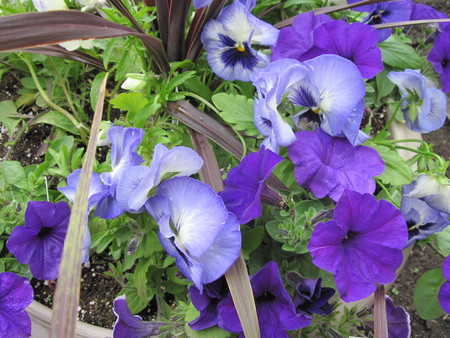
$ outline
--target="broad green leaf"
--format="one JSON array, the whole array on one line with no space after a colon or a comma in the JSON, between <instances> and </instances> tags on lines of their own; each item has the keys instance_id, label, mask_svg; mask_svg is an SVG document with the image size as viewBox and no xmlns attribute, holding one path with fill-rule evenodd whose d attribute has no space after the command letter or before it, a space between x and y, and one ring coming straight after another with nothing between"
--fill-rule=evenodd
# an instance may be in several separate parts
<instances>
[{"instance_id":1,"label":"broad green leaf","mask_svg":"<svg viewBox=\"0 0 450 338\"><path fill-rule=\"evenodd\" d=\"M149 297L147 287L148 289L147 282L147 272L151 264L151 260L147 259L140 259L138 263L135 268L133 275L133 280L136 287L137 293L142 302L146 302L147 300L152 298L154 294L154 290L151 294L151 297Z\"/></svg>"},{"instance_id":2,"label":"broad green leaf","mask_svg":"<svg viewBox=\"0 0 450 338\"><path fill-rule=\"evenodd\" d=\"M383 71L376 75L376 89L377 87L376 96L376 102L379 103L381 99L390 94L394 88L395 86L387 77L387 72L388 71L384 70Z\"/></svg>"},{"instance_id":3,"label":"broad green leaf","mask_svg":"<svg viewBox=\"0 0 450 338\"><path fill-rule=\"evenodd\" d=\"M445 314L438 301L438 293L441 286L445 281L440 268L427 271L419 278L414 289L414 303L417 311L422 319L430 320L435 319Z\"/></svg>"},{"instance_id":4,"label":"broad green leaf","mask_svg":"<svg viewBox=\"0 0 450 338\"><path fill-rule=\"evenodd\" d=\"M447 227L440 232L439 232L435 234L437 243L437 245L443 254L447 256L450 255L450 227L447 226Z\"/></svg>"},{"instance_id":5,"label":"broad green leaf","mask_svg":"<svg viewBox=\"0 0 450 338\"><path fill-rule=\"evenodd\" d=\"M192 321L197 318L200 314L195 308L192 302L186 312L185 320L186 324L185 325L185 331L187 336L193 338L225 338L230 336L231 334L221 329L217 326L202 330L198 331L195 331L190 328L188 324L191 320Z\"/></svg>"},{"instance_id":6,"label":"broad green leaf","mask_svg":"<svg viewBox=\"0 0 450 338\"><path fill-rule=\"evenodd\" d=\"M379 154L385 164L385 169L383 173L377 177L385 184L390 184L399 186L408 184L412 182L413 177L413 173L411 169L405 162L401 156L393 149L386 146L376 144L372 142L368 141L365 144L365 145L375 149Z\"/></svg>"},{"instance_id":7,"label":"broad green leaf","mask_svg":"<svg viewBox=\"0 0 450 338\"><path fill-rule=\"evenodd\" d=\"M241 95L236 95L224 93L220 93L212 96L212 100L215 106L221 111L220 115L222 119L231 124L238 130L245 131L249 135L258 135L259 133L254 124L254 116L253 100Z\"/></svg>"},{"instance_id":8,"label":"broad green leaf","mask_svg":"<svg viewBox=\"0 0 450 338\"><path fill-rule=\"evenodd\" d=\"M26 181L26 177L24 169L18 161L2 161L4 162L0 162L0 174L5 180L8 184L14 185L18 184L23 181Z\"/></svg>"},{"instance_id":9,"label":"broad green leaf","mask_svg":"<svg viewBox=\"0 0 450 338\"><path fill-rule=\"evenodd\" d=\"M143 94L138 92L132 92L128 93L122 93L118 95L113 99L110 102L113 106L115 108L121 109L126 111L137 112L141 111L145 106L147 104L147 100Z\"/></svg>"},{"instance_id":10,"label":"broad green leaf","mask_svg":"<svg viewBox=\"0 0 450 338\"><path fill-rule=\"evenodd\" d=\"M186 80L183 85L184 85L185 90L189 91L202 97L208 101L211 101L212 93L211 89L202 82L198 79L198 78L194 77Z\"/></svg>"},{"instance_id":11,"label":"broad green leaf","mask_svg":"<svg viewBox=\"0 0 450 338\"><path fill-rule=\"evenodd\" d=\"M265 231L264 227L260 226L258 226L254 228L247 231L243 231L242 234L242 249L244 254L244 258L250 254L258 248L262 241L264 237Z\"/></svg>"},{"instance_id":12,"label":"broad green leaf","mask_svg":"<svg viewBox=\"0 0 450 338\"><path fill-rule=\"evenodd\" d=\"M4 125L7 128L9 135L13 135L14 130L20 122L20 120L24 117L17 113L16 107L13 101L9 100L6 101L1 101L0 104L0 123Z\"/></svg>"},{"instance_id":13,"label":"broad green leaf","mask_svg":"<svg viewBox=\"0 0 450 338\"><path fill-rule=\"evenodd\" d=\"M155 114L161 106L161 104L159 103L148 103L148 104L144 106L141 110L135 113L130 111L127 116L127 120L133 123L134 127L138 128L142 128L145 124L149 117Z\"/></svg>"},{"instance_id":14,"label":"broad green leaf","mask_svg":"<svg viewBox=\"0 0 450 338\"><path fill-rule=\"evenodd\" d=\"M44 123L47 124L55 126L76 135L80 134L79 133L77 129L76 129L74 125L67 117L60 113L56 111L50 111L46 113L45 113L34 120L32 124Z\"/></svg>"},{"instance_id":15,"label":"broad green leaf","mask_svg":"<svg viewBox=\"0 0 450 338\"><path fill-rule=\"evenodd\" d=\"M383 62L395 68L406 69L406 68L413 69L422 69L422 60L419 55L415 52L413 48L405 43L397 39L392 35L389 39L383 42L378 43L378 47L382 50L382 58Z\"/></svg>"},{"instance_id":16,"label":"broad green leaf","mask_svg":"<svg viewBox=\"0 0 450 338\"><path fill-rule=\"evenodd\" d=\"M175 88L183 84L186 80L191 78L195 75L195 71L186 71L186 72L176 75L175 77L170 80L167 86L167 90L168 92L172 92Z\"/></svg>"}]
</instances>

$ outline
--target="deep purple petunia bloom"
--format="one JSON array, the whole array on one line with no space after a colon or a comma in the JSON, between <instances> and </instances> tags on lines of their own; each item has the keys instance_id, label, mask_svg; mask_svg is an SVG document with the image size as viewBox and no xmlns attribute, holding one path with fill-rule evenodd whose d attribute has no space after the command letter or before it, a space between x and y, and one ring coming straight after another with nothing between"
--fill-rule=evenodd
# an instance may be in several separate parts
<instances>
[{"instance_id":1,"label":"deep purple petunia bloom","mask_svg":"<svg viewBox=\"0 0 450 338\"><path fill-rule=\"evenodd\" d=\"M314 279L307 279L294 272L288 272L287 278L294 289L294 299L293 303L296 308L296 312L299 313L312 316L313 313L322 315L331 313L332 311L331 305L328 302L330 298L334 295L335 291L333 288L321 286L322 278Z\"/></svg>"},{"instance_id":2,"label":"deep purple petunia bloom","mask_svg":"<svg viewBox=\"0 0 450 338\"><path fill-rule=\"evenodd\" d=\"M204 286L202 295L197 287L193 286L189 287L189 292L193 305L200 313L199 317L189 323L190 328L194 330L202 330L214 326L218 324L218 305L221 300L227 297L229 290L225 278L221 277L215 281Z\"/></svg>"},{"instance_id":3,"label":"deep purple petunia bloom","mask_svg":"<svg viewBox=\"0 0 450 338\"><path fill-rule=\"evenodd\" d=\"M93 171L90 187L88 201L88 209L85 230L84 237L83 235L82 258L81 263L89 262L89 258L91 239L89 228L87 222L90 211L97 205L99 201L107 195L109 190L107 186L101 184L99 175ZM67 186L58 188L72 204L74 203L76 191L81 173L81 169L78 169L73 172L67 177Z\"/></svg>"},{"instance_id":4,"label":"deep purple petunia bloom","mask_svg":"<svg viewBox=\"0 0 450 338\"><path fill-rule=\"evenodd\" d=\"M188 176L197 173L203 165L203 159L193 150L187 147L179 146L169 149L160 143L155 146L151 167L143 166L135 166L128 168L126 174L121 177L117 187L117 200L120 207L128 211L135 212L141 209L147 201L150 191L158 185L165 175L173 173L175 177L184 176Z\"/></svg>"},{"instance_id":5,"label":"deep purple petunia bloom","mask_svg":"<svg viewBox=\"0 0 450 338\"><path fill-rule=\"evenodd\" d=\"M391 204L383 200L377 201L373 195L346 190L338 202L334 211L333 219L325 223L319 223L313 231L308 247L311 253L313 263L320 268L332 273L342 300L349 302L360 300L372 294L376 288L376 283L383 284L394 281L396 269L400 266L403 260L403 255L401 250L405 247L408 237L406 225L400 211Z\"/></svg>"},{"instance_id":6,"label":"deep purple petunia bloom","mask_svg":"<svg viewBox=\"0 0 450 338\"><path fill-rule=\"evenodd\" d=\"M389 72L388 75L389 80L398 86L404 101L402 104L402 110L406 125L411 130L421 133L427 133L439 129L444 124L446 116L446 96L442 91L436 88L428 88L425 77L418 71L407 69L403 72Z\"/></svg>"},{"instance_id":7,"label":"deep purple petunia bloom","mask_svg":"<svg viewBox=\"0 0 450 338\"><path fill-rule=\"evenodd\" d=\"M18 261L23 264L29 264L31 272L35 278L43 280L49 280L56 279L58 275L59 265L61 260L64 242L68 226L70 215L70 208L66 202L59 202L56 204L44 201L30 201L25 212L25 226L16 226L13 230L6 245L9 251L14 254Z\"/></svg>"},{"instance_id":8,"label":"deep purple petunia bloom","mask_svg":"<svg viewBox=\"0 0 450 338\"><path fill-rule=\"evenodd\" d=\"M442 267L442 271L444 278L448 280L441 287L438 294L438 298L440 306L442 307L444 311L450 314L450 256L448 256L444 262Z\"/></svg>"},{"instance_id":9,"label":"deep purple petunia bloom","mask_svg":"<svg viewBox=\"0 0 450 338\"><path fill-rule=\"evenodd\" d=\"M376 186L375 181L371 178L381 174L384 170L384 163L376 150L365 146L352 146L346 139L330 137L321 130L319 128L316 132L308 131L301 131L296 133L297 141L288 148L288 154L295 166L294 172L296 180L302 187L310 189L316 198L321 198L328 196L337 202L346 189L352 190L362 193L374 193Z\"/></svg>"},{"instance_id":10,"label":"deep purple petunia bloom","mask_svg":"<svg viewBox=\"0 0 450 338\"><path fill-rule=\"evenodd\" d=\"M220 192L219 195L224 202L228 210L236 215L240 223L244 224L260 216L262 212L261 198L270 199L280 199L278 194L267 186L266 181L277 164L281 162L283 158L269 150L262 147L258 152L249 154L243 158L240 164L236 167L231 169L226 179L224 180L225 190Z\"/></svg>"},{"instance_id":11,"label":"deep purple petunia bloom","mask_svg":"<svg viewBox=\"0 0 450 338\"><path fill-rule=\"evenodd\" d=\"M380 3L369 5L361 6L353 8L353 10L361 12L369 12L369 14L364 20L365 24L373 25L385 23L406 21L410 20L412 9L412 1L408 0L401 0L399 1L388 1ZM379 42L386 40L391 34L391 29L383 29L379 31ZM347 0L347 3L351 4L361 1L359 0Z\"/></svg>"},{"instance_id":12,"label":"deep purple petunia bloom","mask_svg":"<svg viewBox=\"0 0 450 338\"><path fill-rule=\"evenodd\" d=\"M201 40L207 53L207 61L216 74L226 80L233 80L250 81L250 76L256 69L265 67L269 62L268 56L251 48L251 44L256 43L260 45L274 45L278 36L278 30L271 25L259 19L252 15L246 5L238 1L235 1L223 9L216 20L209 21L205 26L201 36Z\"/></svg>"},{"instance_id":13,"label":"deep purple petunia bloom","mask_svg":"<svg viewBox=\"0 0 450 338\"><path fill-rule=\"evenodd\" d=\"M436 39L433 47L430 52L428 57L428 61L432 63L435 70L440 76L441 83L443 91L448 92L450 91L450 30L447 29L447 31L440 34Z\"/></svg>"},{"instance_id":14,"label":"deep purple petunia bloom","mask_svg":"<svg viewBox=\"0 0 450 338\"><path fill-rule=\"evenodd\" d=\"M194 283L202 294L204 285L213 282L225 273L238 257L241 247L241 241L240 226L234 214L228 212L221 198L206 184L188 177L176 177L163 182L158 188L155 196L149 198L145 206L147 210L157 221L159 225L159 238L163 247L169 255L176 258L176 264L187 278Z\"/></svg>"},{"instance_id":15,"label":"deep purple petunia bloom","mask_svg":"<svg viewBox=\"0 0 450 338\"><path fill-rule=\"evenodd\" d=\"M303 61L301 56L314 46L314 41L313 33L315 29L324 23L334 21L325 14L315 15L313 11L305 13L301 13L295 17L291 26L285 27L281 29L276 44L272 49L271 57L271 61L274 61L285 58L295 59L299 61Z\"/></svg>"},{"instance_id":16,"label":"deep purple petunia bloom","mask_svg":"<svg viewBox=\"0 0 450 338\"><path fill-rule=\"evenodd\" d=\"M403 196L400 209L405 219L408 229L408 234L409 238L407 244L409 246L419 239L423 239L434 233L441 231L450 224L449 219L450 215L434 209L425 202L417 198L407 197L414 189L416 185L416 181L414 181L410 184L402 187L402 193Z\"/></svg>"},{"instance_id":17,"label":"deep purple petunia bloom","mask_svg":"<svg viewBox=\"0 0 450 338\"><path fill-rule=\"evenodd\" d=\"M143 160L137 153L137 148L143 139L144 133L143 129L129 128L125 128L116 126L110 128L107 132L107 138L112 143L111 156L110 155L112 172L101 173L100 177L104 184L109 187L109 193L99 201L98 205L95 212L95 216L107 219L111 219L117 217L125 211L119 204L117 200L117 186L119 181L125 172L131 167L141 164Z\"/></svg>"},{"instance_id":18,"label":"deep purple petunia bloom","mask_svg":"<svg viewBox=\"0 0 450 338\"><path fill-rule=\"evenodd\" d=\"M415 20L438 19L446 19L449 17L445 13L437 11L436 9L431 6L419 3L415 3L411 0L412 10L410 20ZM446 28L450 26L450 22L443 22L438 24L431 24L437 26L438 30L442 32L447 29Z\"/></svg>"},{"instance_id":19,"label":"deep purple petunia bloom","mask_svg":"<svg viewBox=\"0 0 450 338\"><path fill-rule=\"evenodd\" d=\"M251 278L251 283L255 300L258 318L261 331L261 337L288 337L286 330L295 330L300 328L309 326L311 321L311 317L301 314L296 314L294 305L289 295L285 289L279 273L277 264L271 260L254 275ZM219 316L219 327L230 332L237 333L242 333L243 330L241 325L235 308L231 296L221 301L218 306Z\"/></svg>"},{"instance_id":20,"label":"deep purple petunia bloom","mask_svg":"<svg viewBox=\"0 0 450 338\"><path fill-rule=\"evenodd\" d=\"M410 320L410 316L404 308L400 306L396 306L390 297L386 296L386 307L388 328L389 338L406 338L410 337L411 331Z\"/></svg>"},{"instance_id":21,"label":"deep purple petunia bloom","mask_svg":"<svg viewBox=\"0 0 450 338\"><path fill-rule=\"evenodd\" d=\"M143 338L159 334L162 332L161 327L169 325L167 323L148 321L142 321L142 318L131 313L127 304L126 297L127 296L123 295L116 298L113 303L113 311L117 318L113 328L113 338Z\"/></svg>"},{"instance_id":22,"label":"deep purple petunia bloom","mask_svg":"<svg viewBox=\"0 0 450 338\"><path fill-rule=\"evenodd\" d=\"M11 272L0 273L0 337L12 337L16 338L29 337L31 334L31 321L25 309L32 301L34 296L33 289L28 279L17 275Z\"/></svg>"}]
</instances>

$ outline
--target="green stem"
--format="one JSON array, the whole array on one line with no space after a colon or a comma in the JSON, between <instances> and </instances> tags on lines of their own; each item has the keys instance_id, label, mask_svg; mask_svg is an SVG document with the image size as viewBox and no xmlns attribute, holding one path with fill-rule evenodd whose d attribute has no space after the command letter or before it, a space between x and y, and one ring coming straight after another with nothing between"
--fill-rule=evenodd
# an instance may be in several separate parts
<instances>
[{"instance_id":1,"label":"green stem","mask_svg":"<svg viewBox=\"0 0 450 338\"><path fill-rule=\"evenodd\" d=\"M42 88L35 72L33 66L27 58L21 57L28 67L32 76L34 82L40 94L46 103L52 108L59 112L67 118L75 127L80 133L81 139L82 137L83 142L86 142L86 135L84 130L89 131L89 129L82 123L78 121L67 111L61 107L57 105L52 101L50 99Z\"/></svg>"},{"instance_id":2,"label":"green stem","mask_svg":"<svg viewBox=\"0 0 450 338\"><path fill-rule=\"evenodd\" d=\"M406 150L422 155L427 156L431 156L435 158L439 163L440 168L445 168L445 161L438 155L434 153L426 152L411 148L402 146L395 145L394 147L397 149L401 149Z\"/></svg>"},{"instance_id":3,"label":"green stem","mask_svg":"<svg viewBox=\"0 0 450 338\"><path fill-rule=\"evenodd\" d=\"M379 135L381 135L388 129L395 119L395 117L397 113L400 108L401 104L404 100L399 101L391 117L384 127L383 128L374 138L375 141Z\"/></svg>"},{"instance_id":4,"label":"green stem","mask_svg":"<svg viewBox=\"0 0 450 338\"><path fill-rule=\"evenodd\" d=\"M377 180L377 183L388 196L392 204L393 204L399 209L400 209L400 205L394 200L392 196L389 192L387 188L382 184L380 180Z\"/></svg>"}]
</instances>

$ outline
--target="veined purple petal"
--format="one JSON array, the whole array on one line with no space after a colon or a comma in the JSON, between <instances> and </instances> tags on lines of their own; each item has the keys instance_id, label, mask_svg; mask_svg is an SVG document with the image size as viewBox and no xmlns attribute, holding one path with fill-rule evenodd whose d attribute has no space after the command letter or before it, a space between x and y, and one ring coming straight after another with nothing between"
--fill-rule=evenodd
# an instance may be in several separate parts
<instances>
[{"instance_id":1,"label":"veined purple petal","mask_svg":"<svg viewBox=\"0 0 450 338\"><path fill-rule=\"evenodd\" d=\"M376 283L388 283L394 281L396 269L401 265L403 258L401 249L405 246L407 239L407 231L405 222L399 210L389 203L382 200L378 202L372 195L366 194L362 195L354 191L346 190L338 202L333 215L333 219L325 223L319 223L314 230L308 247L313 258L313 263L322 269L329 271L334 275L337 287L342 299L347 302L355 301L369 296L376 288Z\"/></svg>"},{"instance_id":2,"label":"veined purple petal","mask_svg":"<svg viewBox=\"0 0 450 338\"><path fill-rule=\"evenodd\" d=\"M442 267L442 271L443 275L448 281L449 282L444 283L441 287L438 294L438 298L440 306L444 309L445 312L450 313L450 256L448 256L444 262Z\"/></svg>"},{"instance_id":3,"label":"veined purple petal","mask_svg":"<svg viewBox=\"0 0 450 338\"><path fill-rule=\"evenodd\" d=\"M47 280L54 279L57 277L70 215L70 210L67 202L60 202L56 204L43 201L31 201L28 204L25 214L25 226L16 226L13 230L7 242L7 247L10 252L14 254L18 261L24 264L29 264L32 275L38 279Z\"/></svg>"},{"instance_id":4,"label":"veined purple petal","mask_svg":"<svg viewBox=\"0 0 450 338\"><path fill-rule=\"evenodd\" d=\"M33 300L33 289L27 278L19 276L11 272L4 272L0 274L0 331L3 337L29 337L31 334L31 321L25 309Z\"/></svg>"},{"instance_id":5,"label":"veined purple petal","mask_svg":"<svg viewBox=\"0 0 450 338\"><path fill-rule=\"evenodd\" d=\"M434 46L431 50L428 57L428 61L432 63L435 70L440 76L443 91L448 92L450 91L450 31L447 30L439 35L434 42Z\"/></svg>"},{"instance_id":6,"label":"veined purple petal","mask_svg":"<svg viewBox=\"0 0 450 338\"><path fill-rule=\"evenodd\" d=\"M116 298L113 303L113 311L117 318L116 322L113 329L113 338L143 338L160 334L161 332L161 327L168 325L167 323L148 321L142 321L142 318L131 313L127 304L126 297L127 296L123 295Z\"/></svg>"},{"instance_id":7,"label":"veined purple petal","mask_svg":"<svg viewBox=\"0 0 450 338\"><path fill-rule=\"evenodd\" d=\"M410 316L402 306L396 306L390 297L386 296L386 307L388 327L389 337L393 338L396 337L410 337L411 333Z\"/></svg>"}]
</instances>

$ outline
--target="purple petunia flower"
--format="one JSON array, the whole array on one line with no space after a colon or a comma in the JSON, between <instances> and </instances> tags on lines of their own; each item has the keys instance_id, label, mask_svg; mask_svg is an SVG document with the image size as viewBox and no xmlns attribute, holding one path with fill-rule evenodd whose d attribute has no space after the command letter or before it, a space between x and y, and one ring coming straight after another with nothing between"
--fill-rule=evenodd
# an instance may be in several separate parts
<instances>
[{"instance_id":1,"label":"purple petunia flower","mask_svg":"<svg viewBox=\"0 0 450 338\"><path fill-rule=\"evenodd\" d=\"M325 223L319 223L313 231L308 247L311 253L313 263L320 268L332 273L342 300L349 302L360 300L372 294L376 288L376 283L382 284L394 282L396 269L400 266L403 260L403 255L401 250L405 247L408 237L406 225L400 211L391 204L383 200L377 201L373 195L346 190L338 202L334 211L333 219Z\"/></svg>"},{"instance_id":2,"label":"purple petunia flower","mask_svg":"<svg viewBox=\"0 0 450 338\"><path fill-rule=\"evenodd\" d=\"M214 326L218 324L218 305L221 300L227 297L229 290L225 278L221 277L215 281L204 286L202 294L196 286L191 286L189 289L191 300L194 306L200 313L199 317L189 323L190 328L194 330L202 330Z\"/></svg>"},{"instance_id":3,"label":"purple petunia flower","mask_svg":"<svg viewBox=\"0 0 450 338\"><path fill-rule=\"evenodd\" d=\"M240 223L244 224L258 217L262 214L262 210L261 199L272 200L280 200L281 197L267 186L266 181L277 164L281 162L283 158L269 150L262 147L258 152L249 154L243 158L240 164L236 167L231 169L226 179L224 180L225 190L220 192L219 195L224 202L228 210L236 215Z\"/></svg>"},{"instance_id":4,"label":"purple petunia flower","mask_svg":"<svg viewBox=\"0 0 450 338\"><path fill-rule=\"evenodd\" d=\"M289 295L285 289L279 273L277 264L271 260L254 275L251 277L251 281L261 333L261 337L288 337L286 330L295 330L300 328L309 326L311 321L311 317L303 314L296 314L294 305ZM219 316L219 321L218 325L223 329L235 333L242 333L243 330L241 325L231 296L220 302L218 306Z\"/></svg>"},{"instance_id":5,"label":"purple petunia flower","mask_svg":"<svg viewBox=\"0 0 450 338\"><path fill-rule=\"evenodd\" d=\"M365 24L373 25L385 23L406 21L410 20L412 9L412 1L408 0L401 0L399 1L388 1L380 3L369 5L361 6L353 8L353 10L361 12L369 12L369 14L364 20ZM391 34L391 29L383 29L379 31L379 42L386 40ZM361 1L359 0L347 0L347 3L351 4Z\"/></svg>"},{"instance_id":6,"label":"purple petunia flower","mask_svg":"<svg viewBox=\"0 0 450 338\"><path fill-rule=\"evenodd\" d=\"M163 247L169 255L176 258L176 264L187 278L194 283L201 293L203 292L203 285L214 281L224 274L239 256L241 245L240 225L235 216L229 213L220 197L206 184L188 177L177 177L163 182L158 188L155 196L149 198L145 206L147 210L157 221L159 225L159 238Z\"/></svg>"},{"instance_id":7,"label":"purple petunia flower","mask_svg":"<svg viewBox=\"0 0 450 338\"><path fill-rule=\"evenodd\" d=\"M32 286L27 278L19 276L11 272L0 273L0 337L12 337L16 338L29 337L31 334L31 321L25 309L33 300L34 295Z\"/></svg>"},{"instance_id":8,"label":"purple petunia flower","mask_svg":"<svg viewBox=\"0 0 450 338\"><path fill-rule=\"evenodd\" d=\"M413 198L417 198L425 202L432 208L446 214L450 214L450 185L447 178L443 177L437 177L423 174L419 176L416 182L413 190L409 192L406 196Z\"/></svg>"},{"instance_id":9,"label":"purple petunia flower","mask_svg":"<svg viewBox=\"0 0 450 338\"><path fill-rule=\"evenodd\" d=\"M389 338L407 338L411 336L410 316L404 308L400 306L396 306L390 297L386 296L386 308L388 328Z\"/></svg>"},{"instance_id":10,"label":"purple petunia flower","mask_svg":"<svg viewBox=\"0 0 450 338\"><path fill-rule=\"evenodd\" d=\"M155 146L152 162L150 167L144 166L134 166L127 169L127 173L120 180L117 187L117 200L120 207L128 211L135 212L141 209L147 201L150 191L160 183L164 176L171 173L176 173L174 177L184 176L188 176L198 172L203 165L203 159L193 150L187 147L179 146L169 149L160 143Z\"/></svg>"},{"instance_id":11,"label":"purple petunia flower","mask_svg":"<svg viewBox=\"0 0 450 338\"><path fill-rule=\"evenodd\" d=\"M388 75L389 80L398 86L402 95L402 99L406 100L402 104L402 110L406 125L411 130L421 133L427 133L439 129L444 124L446 116L446 96L442 91L436 88L428 88L425 77L418 71L407 69L403 72L389 72Z\"/></svg>"},{"instance_id":12,"label":"purple petunia flower","mask_svg":"<svg viewBox=\"0 0 450 338\"><path fill-rule=\"evenodd\" d=\"M141 164L143 160L137 153L137 148L143 139L144 133L143 129L129 128L125 128L116 126L110 128L107 132L107 138L112 143L111 156L110 155L112 172L101 173L100 177L104 184L109 187L109 191L108 195L102 198L99 202L94 215L106 219L111 219L117 217L125 211L119 204L117 200L117 186L124 173L131 167Z\"/></svg>"},{"instance_id":13,"label":"purple petunia flower","mask_svg":"<svg viewBox=\"0 0 450 338\"><path fill-rule=\"evenodd\" d=\"M436 39L433 47L430 52L428 57L428 61L432 63L435 70L440 76L441 83L443 91L448 92L450 91L450 32L447 28L447 31L440 34Z\"/></svg>"},{"instance_id":14,"label":"purple petunia flower","mask_svg":"<svg viewBox=\"0 0 450 338\"><path fill-rule=\"evenodd\" d=\"M56 204L44 201L30 201L25 212L25 226L16 226L13 230L6 245L9 251L14 254L18 261L23 264L29 264L31 272L35 278L43 280L49 280L56 279L57 277L70 216L70 208L66 202L59 202Z\"/></svg>"},{"instance_id":15,"label":"purple petunia flower","mask_svg":"<svg viewBox=\"0 0 450 338\"><path fill-rule=\"evenodd\" d=\"M107 195L109 190L107 186L101 184L100 178L97 173L93 172L91 180L88 201L88 209L86 221L85 231L83 237L82 253L82 257L81 264L89 261L90 246L91 242L91 238L87 221L88 221L88 216L91 210L97 205L99 201ZM76 191L81 173L81 169L78 169L73 172L67 177L67 186L58 188L59 191L64 194L67 199L73 204L74 203Z\"/></svg>"},{"instance_id":16,"label":"purple petunia flower","mask_svg":"<svg viewBox=\"0 0 450 338\"><path fill-rule=\"evenodd\" d=\"M271 45L275 44L278 34L278 30L271 25L258 19L250 13L245 4L236 1L223 9L216 20L209 21L206 25L201 36L201 40L207 53L207 61L216 74L226 80L233 80L250 81L250 76L256 69L264 67L269 63L268 56L251 48L251 44L256 43L260 45Z\"/></svg>"},{"instance_id":17,"label":"purple petunia flower","mask_svg":"<svg viewBox=\"0 0 450 338\"><path fill-rule=\"evenodd\" d=\"M167 323L148 321L142 321L142 318L131 313L128 306L125 294L114 299L113 306L113 311L117 318L113 328L113 338L143 338L159 334L162 332L161 327L169 325Z\"/></svg>"},{"instance_id":18,"label":"purple petunia flower","mask_svg":"<svg viewBox=\"0 0 450 338\"><path fill-rule=\"evenodd\" d=\"M447 19L448 17L446 14L438 11L434 8L428 5L417 3L411 1L412 9L410 20L415 20L438 19ZM437 29L442 32L447 29L446 28L450 26L450 23L446 22L443 22L438 24L431 24L432 26L436 25Z\"/></svg>"},{"instance_id":19,"label":"purple petunia flower","mask_svg":"<svg viewBox=\"0 0 450 338\"><path fill-rule=\"evenodd\" d=\"M308 131L301 131L296 133L297 141L288 148L288 154L295 166L294 172L296 180L302 187L310 189L316 198L321 198L328 196L337 202L346 189L352 190L362 193L374 193L376 186L375 181L371 178L381 174L384 170L384 163L376 150L365 146L353 146L345 139L330 137L321 130L319 128L316 132Z\"/></svg>"},{"instance_id":20,"label":"purple petunia flower","mask_svg":"<svg viewBox=\"0 0 450 338\"><path fill-rule=\"evenodd\" d=\"M296 308L296 312L299 313L312 316L313 313L322 315L331 313L332 311L331 305L328 302L330 298L334 295L335 291L333 288L321 286L322 278L314 279L306 279L302 277L297 273L293 272L288 272L287 278L294 289L294 299L293 303Z\"/></svg>"},{"instance_id":21,"label":"purple petunia flower","mask_svg":"<svg viewBox=\"0 0 450 338\"><path fill-rule=\"evenodd\" d=\"M450 215L431 208L426 202L417 198L407 197L414 189L416 185L416 181L414 181L410 184L402 187L402 193L403 196L400 209L405 219L408 229L408 234L409 238L407 244L409 246L419 239L423 239L434 233L441 231L450 224L449 219Z\"/></svg>"},{"instance_id":22,"label":"purple petunia flower","mask_svg":"<svg viewBox=\"0 0 450 338\"><path fill-rule=\"evenodd\" d=\"M438 294L438 300L440 305L445 312L450 313L450 256L448 256L444 262L442 268L442 272L444 277L447 281L441 287Z\"/></svg>"}]
</instances>

